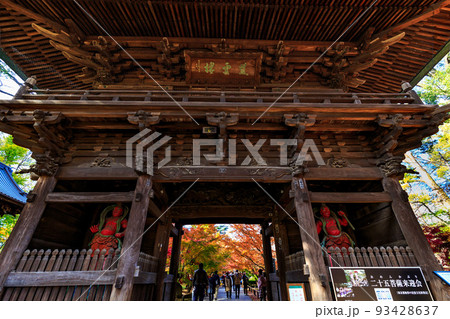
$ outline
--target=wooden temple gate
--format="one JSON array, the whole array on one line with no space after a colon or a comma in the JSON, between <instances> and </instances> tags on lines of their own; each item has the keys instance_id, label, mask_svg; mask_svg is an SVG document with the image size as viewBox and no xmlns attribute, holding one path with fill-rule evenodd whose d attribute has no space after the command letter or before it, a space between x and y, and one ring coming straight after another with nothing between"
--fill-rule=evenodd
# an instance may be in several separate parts
<instances>
[{"instance_id":1,"label":"wooden temple gate","mask_svg":"<svg viewBox=\"0 0 450 319\"><path fill-rule=\"evenodd\" d=\"M427 242L399 182L406 169L401 164L404 153L421 145L421 139L437 132L439 124L448 118L448 106L425 105L405 80L418 81L419 72L440 55L450 37L450 2L429 0L416 7L400 0L393 0L371 13L369 20L358 20L351 32L327 50L368 3L342 0L342 6L321 7L305 5L299 1L281 5L261 5L257 0L246 3L208 1L199 7L196 2L172 1L169 8L162 2L135 3L123 0L111 1L98 14L100 1L62 1L0 0L3 57L30 76L12 100L0 100L0 130L14 136L14 143L32 150L36 163L29 171L37 182L0 257L0 296L5 300L173 300L183 225L203 223L261 223L270 300L287 300L287 282L306 282L309 300L332 300L328 268L332 259L337 265L383 266L420 265L436 300L449 300L449 291L432 272L441 269ZM349 234L357 243L353 251L322 251L314 215L322 203L346 212L356 229ZM116 204L128 208L128 223L120 251L88 250L92 237L91 226L100 223L104 207ZM153 173L128 164L134 140L134 153L151 154ZM165 270L170 236L174 247L168 275ZM271 260L271 236L275 240L277 269ZM113 32L114 39L99 31L98 23ZM134 13L134 19L121 19L123 12ZM81 10L80 6L92 13L98 24ZM299 154L308 155L304 162L296 162ZM308 23L299 23L307 17L317 17ZM184 19L173 12L185 12ZM322 24L318 16L331 22Z\"/></svg>"}]
</instances>

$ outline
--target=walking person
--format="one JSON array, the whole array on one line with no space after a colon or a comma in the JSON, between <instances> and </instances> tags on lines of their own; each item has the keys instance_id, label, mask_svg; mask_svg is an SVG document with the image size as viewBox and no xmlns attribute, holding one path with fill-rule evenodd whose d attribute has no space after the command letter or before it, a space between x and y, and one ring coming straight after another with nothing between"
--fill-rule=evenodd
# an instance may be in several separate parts
<instances>
[{"instance_id":1,"label":"walking person","mask_svg":"<svg viewBox=\"0 0 450 319\"><path fill-rule=\"evenodd\" d=\"M224 283L227 299L232 299L232 280L230 274L227 272L224 279Z\"/></svg>"},{"instance_id":2,"label":"walking person","mask_svg":"<svg viewBox=\"0 0 450 319\"><path fill-rule=\"evenodd\" d=\"M249 279L248 277L244 272L242 277L244 292L245 295L248 295L248 287Z\"/></svg>"},{"instance_id":3,"label":"walking person","mask_svg":"<svg viewBox=\"0 0 450 319\"><path fill-rule=\"evenodd\" d=\"M199 263L199 269L195 271L193 279L194 291L194 301L203 301L205 294L205 290L207 289L208 285L208 277L206 272L203 268L203 263Z\"/></svg>"},{"instance_id":4,"label":"walking person","mask_svg":"<svg viewBox=\"0 0 450 319\"><path fill-rule=\"evenodd\" d=\"M242 277L242 273L238 272L240 271L238 270L237 269L234 275L234 278L235 294L236 299L239 299L240 295L240 288Z\"/></svg>"},{"instance_id":5,"label":"walking person","mask_svg":"<svg viewBox=\"0 0 450 319\"><path fill-rule=\"evenodd\" d=\"M267 285L265 276L262 269L259 269L258 282L257 281L258 288L258 292L260 300L261 301L265 301L266 299L266 293Z\"/></svg>"},{"instance_id":6,"label":"walking person","mask_svg":"<svg viewBox=\"0 0 450 319\"><path fill-rule=\"evenodd\" d=\"M209 291L210 289L209 295L209 299L210 301L217 300L218 289L220 284L220 278L217 273L217 271L213 272L215 273L212 273L210 278L209 279Z\"/></svg>"}]
</instances>

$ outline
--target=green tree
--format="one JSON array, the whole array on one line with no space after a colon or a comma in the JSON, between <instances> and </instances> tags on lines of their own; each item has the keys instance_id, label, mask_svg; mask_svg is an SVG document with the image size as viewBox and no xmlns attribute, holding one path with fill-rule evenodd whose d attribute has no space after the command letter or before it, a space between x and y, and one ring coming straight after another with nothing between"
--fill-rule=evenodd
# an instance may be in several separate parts
<instances>
[{"instance_id":1,"label":"green tree","mask_svg":"<svg viewBox=\"0 0 450 319\"><path fill-rule=\"evenodd\" d=\"M445 267L450 266L449 250L450 198L450 122L448 121L439 127L439 132L423 140L421 147L406 154L405 162L410 170L402 181L403 188L408 192L410 202L423 229L424 233L440 263ZM442 105L450 102L450 72L449 57L447 56L419 83L416 89L424 102L430 104L438 104ZM446 104L445 108L450 107Z\"/></svg>"},{"instance_id":2,"label":"green tree","mask_svg":"<svg viewBox=\"0 0 450 319\"><path fill-rule=\"evenodd\" d=\"M0 161L9 166L13 169L13 177L16 182L26 191L31 190L35 183L30 180L29 174L16 174L21 170L29 167L34 162L31 156L31 152L23 147L18 146L13 143L13 136L1 133L0 134Z\"/></svg>"},{"instance_id":3,"label":"green tree","mask_svg":"<svg viewBox=\"0 0 450 319\"><path fill-rule=\"evenodd\" d=\"M7 239L9 236L19 216L20 215L12 215L6 214L1 217L0 218L0 252L1 252Z\"/></svg>"},{"instance_id":4,"label":"green tree","mask_svg":"<svg viewBox=\"0 0 450 319\"><path fill-rule=\"evenodd\" d=\"M418 84L419 88L418 92L420 96L425 103L430 104L444 104L450 102L450 69L449 65L450 55L448 55Z\"/></svg>"}]
</instances>

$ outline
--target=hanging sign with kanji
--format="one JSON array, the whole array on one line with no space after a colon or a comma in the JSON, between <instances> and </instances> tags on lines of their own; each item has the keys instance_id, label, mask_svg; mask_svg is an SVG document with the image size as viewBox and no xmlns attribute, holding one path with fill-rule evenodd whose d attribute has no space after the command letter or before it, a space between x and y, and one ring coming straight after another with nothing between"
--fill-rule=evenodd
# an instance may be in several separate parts
<instances>
[{"instance_id":1,"label":"hanging sign with kanji","mask_svg":"<svg viewBox=\"0 0 450 319\"><path fill-rule=\"evenodd\" d=\"M261 65L262 54L258 53L209 53L190 51L185 51L186 71L186 82L192 84L230 85L243 86L254 86L259 84L259 76Z\"/></svg>"},{"instance_id":2,"label":"hanging sign with kanji","mask_svg":"<svg viewBox=\"0 0 450 319\"><path fill-rule=\"evenodd\" d=\"M349 300L358 301L433 301L432 297L420 267L329 267L335 296L337 301L345 301Z\"/></svg>"}]
</instances>

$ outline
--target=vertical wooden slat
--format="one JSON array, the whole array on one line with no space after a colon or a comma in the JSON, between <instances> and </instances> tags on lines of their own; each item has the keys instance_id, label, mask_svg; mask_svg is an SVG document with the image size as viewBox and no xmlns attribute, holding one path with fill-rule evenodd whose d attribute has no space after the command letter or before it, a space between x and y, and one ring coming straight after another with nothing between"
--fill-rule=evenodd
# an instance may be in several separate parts
<instances>
[{"instance_id":1,"label":"vertical wooden slat","mask_svg":"<svg viewBox=\"0 0 450 319\"><path fill-rule=\"evenodd\" d=\"M385 265L387 267L392 267L392 265L389 257L386 252L386 249L384 247L380 247L380 251Z\"/></svg>"},{"instance_id":2,"label":"vertical wooden slat","mask_svg":"<svg viewBox=\"0 0 450 319\"><path fill-rule=\"evenodd\" d=\"M399 266L394 254L393 255L393 251L392 248L388 246L386 249L388 257L389 257L390 262L393 267L397 267Z\"/></svg>"},{"instance_id":3,"label":"vertical wooden slat","mask_svg":"<svg viewBox=\"0 0 450 319\"><path fill-rule=\"evenodd\" d=\"M385 264L381 254L380 253L380 249L378 247L374 247L373 249L377 262L378 266L383 267L385 266Z\"/></svg>"},{"instance_id":4,"label":"vertical wooden slat","mask_svg":"<svg viewBox=\"0 0 450 319\"><path fill-rule=\"evenodd\" d=\"M337 258L338 266L340 267L344 267L345 265L345 264L341 250L339 247L336 247L335 250Z\"/></svg>"},{"instance_id":5,"label":"vertical wooden slat","mask_svg":"<svg viewBox=\"0 0 450 319\"><path fill-rule=\"evenodd\" d=\"M96 269L98 262L100 251L101 250L97 249L93 252L93 255L90 262L88 270L91 271L97 270ZM85 287L85 293L82 297L83 300L88 300L86 301L92 300L93 296L95 296L95 287L91 285Z\"/></svg>"},{"instance_id":6,"label":"vertical wooden slat","mask_svg":"<svg viewBox=\"0 0 450 319\"><path fill-rule=\"evenodd\" d=\"M55 266L59 266L59 268L56 268L52 271L66 271L70 259L70 255L72 251L70 249L66 251L62 250L59 255ZM58 297L61 289L65 291L67 289L64 287L53 287L52 290L49 301L54 301L58 300Z\"/></svg>"},{"instance_id":7,"label":"vertical wooden slat","mask_svg":"<svg viewBox=\"0 0 450 319\"><path fill-rule=\"evenodd\" d=\"M367 250L364 246L363 248L362 246L361 251L364 261L365 265L369 265L370 266L371 264L370 259L367 253ZM367 249L371 249L370 247Z\"/></svg>"},{"instance_id":8,"label":"vertical wooden slat","mask_svg":"<svg viewBox=\"0 0 450 319\"><path fill-rule=\"evenodd\" d=\"M40 300L40 290L42 290L42 288L32 287L29 292L27 296L26 301L39 300ZM42 272L46 270L46 266L49 260L49 255L51 254L51 250L49 249L45 251L44 256L41 261L37 271ZM39 294L38 292L39 290ZM36 297L35 295L36 293Z\"/></svg>"},{"instance_id":9,"label":"vertical wooden slat","mask_svg":"<svg viewBox=\"0 0 450 319\"><path fill-rule=\"evenodd\" d=\"M356 257L355 255L355 251L353 247L349 247L349 253L351 264L352 267L356 267L358 266L358 262Z\"/></svg>"},{"instance_id":10,"label":"vertical wooden slat","mask_svg":"<svg viewBox=\"0 0 450 319\"><path fill-rule=\"evenodd\" d=\"M76 271L80 271L82 268L83 263L84 265L85 254L86 256L86 251L84 248L79 254L78 258L76 259L75 264L74 270ZM65 301L77 300L75 298L74 292L78 289L78 287L70 286L72 287L68 287L68 290L64 298L64 302ZM78 250L74 251L77 252L77 251ZM75 257L75 252L74 255Z\"/></svg>"},{"instance_id":11,"label":"vertical wooden slat","mask_svg":"<svg viewBox=\"0 0 450 319\"><path fill-rule=\"evenodd\" d=\"M22 272L28 259L28 257L30 254L30 250L26 250L23 254L22 258L20 260L18 265L15 270L15 272ZM7 288L7 289L2 299L3 301L7 301L12 300L11 297L12 296L14 291L19 289L21 288Z\"/></svg>"},{"instance_id":12,"label":"vertical wooden slat","mask_svg":"<svg viewBox=\"0 0 450 319\"><path fill-rule=\"evenodd\" d=\"M347 249L344 246L342 249L342 252L344 263L346 267L351 266L351 264Z\"/></svg>"},{"instance_id":13,"label":"vertical wooden slat","mask_svg":"<svg viewBox=\"0 0 450 319\"><path fill-rule=\"evenodd\" d=\"M400 251L399 247L395 246L394 245L394 249L393 247L395 254L396 258L399 266L402 267L406 266L402 256L400 252Z\"/></svg>"},{"instance_id":14,"label":"vertical wooden slat","mask_svg":"<svg viewBox=\"0 0 450 319\"><path fill-rule=\"evenodd\" d=\"M412 263L411 263L408 255L407 254L405 247L400 247L400 251L402 255L403 259L405 263L405 266L412 266Z\"/></svg>"},{"instance_id":15,"label":"vertical wooden slat","mask_svg":"<svg viewBox=\"0 0 450 319\"><path fill-rule=\"evenodd\" d=\"M52 191L56 184L56 179L52 176L41 176L35 186L32 192L35 196L33 201L26 203L15 226L12 231L8 240L7 240L0 256L0 269L2 270L0 273L0 296L3 292L3 285L9 273L17 264L28 246L42 216L46 206L45 197Z\"/></svg>"},{"instance_id":16,"label":"vertical wooden slat","mask_svg":"<svg viewBox=\"0 0 450 319\"><path fill-rule=\"evenodd\" d=\"M330 247L329 249L331 258L331 262L332 264L330 265L335 267L338 266L338 262L337 258L336 249L334 247Z\"/></svg>"},{"instance_id":17,"label":"vertical wooden slat","mask_svg":"<svg viewBox=\"0 0 450 319\"><path fill-rule=\"evenodd\" d=\"M32 250L30 254L24 267L23 272L30 272L32 266L36 255L37 254L37 250L35 249L33 250ZM16 288L13 293L10 300L14 301L18 300L18 298L22 290L22 289L26 289L24 288Z\"/></svg>"},{"instance_id":18,"label":"vertical wooden slat","mask_svg":"<svg viewBox=\"0 0 450 319\"><path fill-rule=\"evenodd\" d=\"M36 272L38 268L42 258L43 253L44 255L44 250L40 249L42 250L39 250L34 260L30 270L28 271L31 272ZM17 300L20 301L24 301L26 298L30 289L31 288L26 287L21 289L23 290L21 291Z\"/></svg>"},{"instance_id":19,"label":"vertical wooden slat","mask_svg":"<svg viewBox=\"0 0 450 319\"><path fill-rule=\"evenodd\" d=\"M98 260L96 261L96 265L94 265L94 269L92 270L96 270L99 271L99 277L101 274L100 270L102 269L105 257L106 251L105 249L100 250L102 251L98 251ZM99 287L99 285L95 285L90 288L89 296L88 297L88 301L94 301Z\"/></svg>"},{"instance_id":20,"label":"vertical wooden slat","mask_svg":"<svg viewBox=\"0 0 450 319\"><path fill-rule=\"evenodd\" d=\"M76 248L73 252L69 249L66 254L66 256L70 257L70 258L65 269L67 271L73 271L75 268L76 263L79 252ZM66 287L60 287L60 289L58 295L56 299L57 301L61 301L65 300L65 296L69 291L70 287L64 286Z\"/></svg>"},{"instance_id":21,"label":"vertical wooden slat","mask_svg":"<svg viewBox=\"0 0 450 319\"><path fill-rule=\"evenodd\" d=\"M79 301L86 300L86 294L83 294L86 287L84 286L77 286L74 294L73 299L75 301ZM90 268L89 267L91 261L92 249L89 249L86 253L81 269L81 271L86 271Z\"/></svg>"},{"instance_id":22,"label":"vertical wooden slat","mask_svg":"<svg viewBox=\"0 0 450 319\"><path fill-rule=\"evenodd\" d=\"M361 267L367 266L364 261L363 257L361 253L361 249L358 247L355 248L355 249L357 261L358 261L358 265Z\"/></svg>"},{"instance_id":23,"label":"vertical wooden slat","mask_svg":"<svg viewBox=\"0 0 450 319\"><path fill-rule=\"evenodd\" d=\"M371 266L376 267L378 266L378 263L373 251L373 248L372 247L368 247L368 251L370 262L371 262Z\"/></svg>"},{"instance_id":24,"label":"vertical wooden slat","mask_svg":"<svg viewBox=\"0 0 450 319\"><path fill-rule=\"evenodd\" d=\"M51 287L40 287L36 296L34 300L39 301L47 301L48 299L49 294L51 290ZM46 267L45 271L52 271L54 265L56 261L56 258L58 254L58 250L54 250L53 252L52 250L52 255L49 260Z\"/></svg>"},{"instance_id":25,"label":"vertical wooden slat","mask_svg":"<svg viewBox=\"0 0 450 319\"><path fill-rule=\"evenodd\" d=\"M110 269L113 270L117 269L118 258L120 257L120 249L116 249L113 253L113 257L111 262ZM110 298L111 293L112 289L112 285L107 285L105 288L105 290L103 300L109 300ZM111 250L110 253L111 255Z\"/></svg>"},{"instance_id":26,"label":"vertical wooden slat","mask_svg":"<svg viewBox=\"0 0 450 319\"><path fill-rule=\"evenodd\" d=\"M48 252L48 254L47 258L48 258L47 264L45 267L44 271L47 272L52 270L54 261L50 256L52 253L52 252L49 248L45 253L46 256ZM38 301L40 301L44 292L45 288L43 287L39 287L34 295L33 300Z\"/></svg>"},{"instance_id":27,"label":"vertical wooden slat","mask_svg":"<svg viewBox=\"0 0 450 319\"><path fill-rule=\"evenodd\" d=\"M111 266L112 260L114 254L114 250L111 248L108 252L108 253L105 259L104 257L104 262L101 263L101 270L107 270ZM106 285L100 285L102 286L98 286L97 291L95 298L96 302L97 301L105 300L105 293L106 289ZM101 255L102 254L106 254L106 250L104 250L105 252L102 251ZM107 297L109 299L106 299L106 300L110 300L108 295Z\"/></svg>"},{"instance_id":28,"label":"vertical wooden slat","mask_svg":"<svg viewBox=\"0 0 450 319\"><path fill-rule=\"evenodd\" d=\"M62 263L64 259L64 256L66 252L64 249L59 252L59 253L52 271L60 271L61 269ZM52 287L51 290L51 292L49 296L49 301L55 301L59 291L59 287Z\"/></svg>"}]
</instances>

